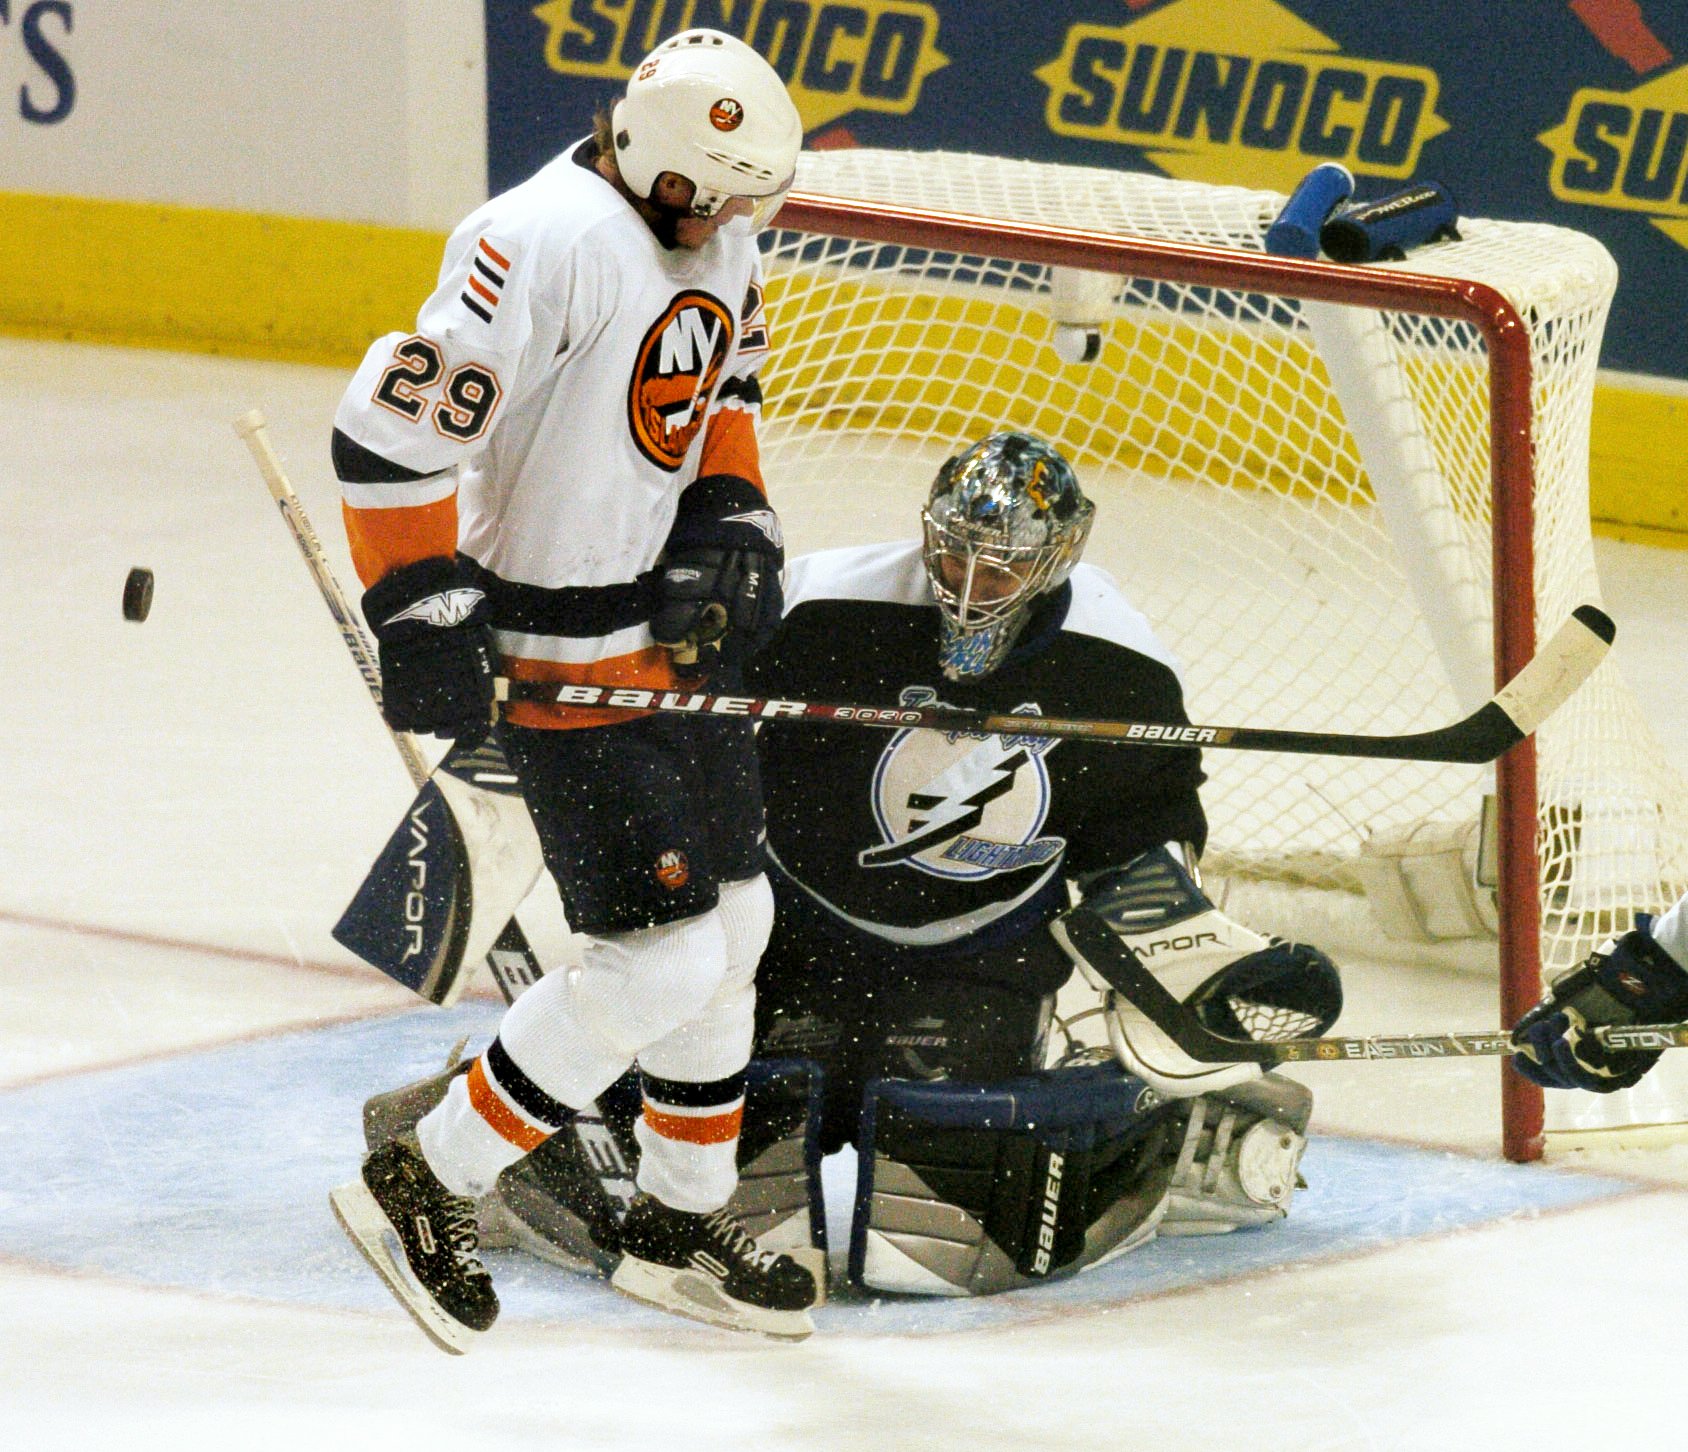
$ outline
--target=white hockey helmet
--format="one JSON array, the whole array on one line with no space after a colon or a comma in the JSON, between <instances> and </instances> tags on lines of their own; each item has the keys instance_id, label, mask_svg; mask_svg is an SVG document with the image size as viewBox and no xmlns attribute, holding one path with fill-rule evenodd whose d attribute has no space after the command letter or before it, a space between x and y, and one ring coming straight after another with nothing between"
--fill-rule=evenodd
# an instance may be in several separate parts
<instances>
[{"instance_id":1,"label":"white hockey helmet","mask_svg":"<svg viewBox=\"0 0 1688 1452\"><path fill-rule=\"evenodd\" d=\"M941 619L940 665L948 679L984 676L998 667L1013 648L1037 598L1061 587L1080 558L1095 512L1067 461L1048 442L1023 432L1002 431L980 440L941 466L923 513L925 564Z\"/></svg>"},{"instance_id":2,"label":"white hockey helmet","mask_svg":"<svg viewBox=\"0 0 1688 1452\"><path fill-rule=\"evenodd\" d=\"M730 35L709 29L691 29L665 40L640 62L611 115L616 161L623 181L638 198L648 199L660 173L674 172L694 184L691 215L711 217L735 197L749 198L754 204L750 228L758 232L776 213L792 183L803 130L798 112L778 74L752 47Z\"/></svg>"}]
</instances>

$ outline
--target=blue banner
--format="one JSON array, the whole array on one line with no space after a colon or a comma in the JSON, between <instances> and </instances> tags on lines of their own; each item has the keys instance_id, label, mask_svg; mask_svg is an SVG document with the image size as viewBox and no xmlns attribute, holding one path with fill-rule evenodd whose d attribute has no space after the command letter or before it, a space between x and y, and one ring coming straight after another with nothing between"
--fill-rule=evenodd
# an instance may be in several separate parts
<instances>
[{"instance_id":1,"label":"blue banner","mask_svg":"<svg viewBox=\"0 0 1688 1452\"><path fill-rule=\"evenodd\" d=\"M1551 222L1596 234L1617 257L1622 277L1601 360L1606 367L1688 379L1688 356L1681 343L1688 283L1688 5L1669 0L1420 0L1411 4L1355 6L1351 0L643 0L487 1L489 179L495 192L519 181L589 127L593 111L617 97L638 59L667 34L701 24L738 34L768 57L790 87L812 145L865 145L972 151L1130 169L1289 191L1314 164L1340 160L1358 176L1360 197L1380 195L1416 178L1444 182L1465 214Z\"/></svg>"}]
</instances>

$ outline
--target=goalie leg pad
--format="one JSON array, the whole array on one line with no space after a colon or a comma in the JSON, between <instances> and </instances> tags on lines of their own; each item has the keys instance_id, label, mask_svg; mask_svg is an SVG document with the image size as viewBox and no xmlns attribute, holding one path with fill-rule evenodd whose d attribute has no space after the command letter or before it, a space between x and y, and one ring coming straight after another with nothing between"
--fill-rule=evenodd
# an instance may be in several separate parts
<instances>
[{"instance_id":1,"label":"goalie leg pad","mask_svg":"<svg viewBox=\"0 0 1688 1452\"><path fill-rule=\"evenodd\" d=\"M1286 1217L1294 1190L1302 1184L1297 1173L1312 1109L1312 1093L1301 1083L1270 1073L1257 1081L1183 1102L1178 1107L1186 1116L1172 1177L1170 1195L1158 1232L1167 1236L1218 1234L1268 1224Z\"/></svg>"},{"instance_id":2,"label":"goalie leg pad","mask_svg":"<svg viewBox=\"0 0 1688 1452\"><path fill-rule=\"evenodd\" d=\"M504 1171L482 1209L483 1245L512 1246L561 1265L609 1274L619 1255L619 1222L633 1194L640 1153L634 1128L643 1106L638 1075L630 1071L598 1099L599 1115L583 1112L568 1131L559 1133L522 1161ZM745 1112L738 1147L738 1184L727 1206L764 1249L785 1252L809 1268L824 1288L826 1260L825 1214L821 1188L818 1128L822 1081L819 1067L810 1061L753 1059L746 1069Z\"/></svg>"},{"instance_id":3,"label":"goalie leg pad","mask_svg":"<svg viewBox=\"0 0 1688 1452\"><path fill-rule=\"evenodd\" d=\"M990 1085L879 1080L868 1086L858 1144L858 1182L848 1271L854 1284L873 1290L958 1297L993 1293L1064 1276L1114 1257L1154 1237L1175 1164L1177 1116L1143 1082L1107 1065L1037 1074Z\"/></svg>"}]
</instances>

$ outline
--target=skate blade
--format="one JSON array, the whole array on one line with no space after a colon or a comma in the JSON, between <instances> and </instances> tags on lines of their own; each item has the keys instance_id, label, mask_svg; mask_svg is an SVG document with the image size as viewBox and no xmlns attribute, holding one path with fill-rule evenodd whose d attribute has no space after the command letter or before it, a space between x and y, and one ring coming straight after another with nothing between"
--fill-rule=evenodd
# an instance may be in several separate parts
<instances>
[{"instance_id":1,"label":"skate blade","mask_svg":"<svg viewBox=\"0 0 1688 1452\"><path fill-rule=\"evenodd\" d=\"M625 1255L610 1278L612 1287L630 1298L683 1317L726 1329L762 1335L774 1339L800 1341L813 1334L814 1327L807 1310L785 1311L755 1307L729 1298L712 1278L696 1271L658 1266Z\"/></svg>"},{"instance_id":2,"label":"skate blade","mask_svg":"<svg viewBox=\"0 0 1688 1452\"><path fill-rule=\"evenodd\" d=\"M442 1350L454 1355L464 1355L482 1333L456 1320L443 1310L415 1277L405 1259L395 1230L361 1179L330 1192L329 1199L336 1218L344 1232L427 1337Z\"/></svg>"}]
</instances>

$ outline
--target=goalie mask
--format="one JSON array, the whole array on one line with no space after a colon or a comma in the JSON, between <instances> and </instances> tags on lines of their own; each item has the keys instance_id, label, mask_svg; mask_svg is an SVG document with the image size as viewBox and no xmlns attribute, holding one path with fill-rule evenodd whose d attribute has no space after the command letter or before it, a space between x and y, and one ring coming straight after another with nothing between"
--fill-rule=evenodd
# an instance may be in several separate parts
<instances>
[{"instance_id":1,"label":"goalie mask","mask_svg":"<svg viewBox=\"0 0 1688 1452\"><path fill-rule=\"evenodd\" d=\"M975 444L942 466L923 512L925 565L941 616L940 665L951 680L982 676L999 667L1022 631L1037 599L1062 585L1082 554L1095 511L1069 465L1051 445L1023 432L998 432Z\"/></svg>"},{"instance_id":2,"label":"goalie mask","mask_svg":"<svg viewBox=\"0 0 1688 1452\"><path fill-rule=\"evenodd\" d=\"M658 176L669 171L689 180L695 189L688 214L711 218L736 199L748 199L750 231L760 231L779 209L792 182L802 138L802 122L778 74L753 48L734 37L714 30L694 29L673 36L643 58L611 115L616 159L622 179L636 196L649 201Z\"/></svg>"}]
</instances>

